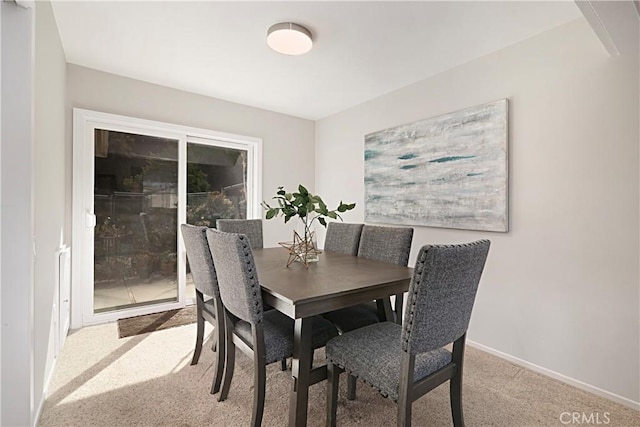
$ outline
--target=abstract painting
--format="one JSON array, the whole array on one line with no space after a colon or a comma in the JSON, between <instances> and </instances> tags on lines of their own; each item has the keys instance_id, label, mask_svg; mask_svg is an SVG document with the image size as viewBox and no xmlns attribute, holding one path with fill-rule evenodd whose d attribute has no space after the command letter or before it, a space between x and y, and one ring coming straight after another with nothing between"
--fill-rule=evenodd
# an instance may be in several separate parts
<instances>
[{"instance_id":1,"label":"abstract painting","mask_svg":"<svg viewBox=\"0 0 640 427\"><path fill-rule=\"evenodd\" d=\"M365 221L370 222L504 232L508 232L508 100L505 99L372 133L365 136Z\"/></svg>"}]
</instances>

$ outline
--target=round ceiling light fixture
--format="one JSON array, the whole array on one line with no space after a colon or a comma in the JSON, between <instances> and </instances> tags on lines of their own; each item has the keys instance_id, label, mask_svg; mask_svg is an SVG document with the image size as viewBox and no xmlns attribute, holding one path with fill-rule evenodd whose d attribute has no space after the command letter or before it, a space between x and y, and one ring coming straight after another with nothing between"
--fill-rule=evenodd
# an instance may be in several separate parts
<instances>
[{"instance_id":1,"label":"round ceiling light fixture","mask_svg":"<svg viewBox=\"0 0 640 427\"><path fill-rule=\"evenodd\" d=\"M267 35L267 43L274 51L287 55L301 55L306 53L311 50L313 43L311 33L308 29L298 24L288 22L285 22L272 25L268 30Z\"/></svg>"}]
</instances>

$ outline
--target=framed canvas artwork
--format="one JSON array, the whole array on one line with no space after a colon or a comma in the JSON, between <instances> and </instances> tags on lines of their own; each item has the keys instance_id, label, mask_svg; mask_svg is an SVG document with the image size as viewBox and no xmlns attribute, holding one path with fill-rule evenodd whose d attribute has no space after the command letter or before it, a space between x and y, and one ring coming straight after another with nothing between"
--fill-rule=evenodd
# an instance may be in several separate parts
<instances>
[{"instance_id":1,"label":"framed canvas artwork","mask_svg":"<svg viewBox=\"0 0 640 427\"><path fill-rule=\"evenodd\" d=\"M365 136L365 221L370 222L504 232L508 232L508 99L497 101L410 123L372 133Z\"/></svg>"}]
</instances>

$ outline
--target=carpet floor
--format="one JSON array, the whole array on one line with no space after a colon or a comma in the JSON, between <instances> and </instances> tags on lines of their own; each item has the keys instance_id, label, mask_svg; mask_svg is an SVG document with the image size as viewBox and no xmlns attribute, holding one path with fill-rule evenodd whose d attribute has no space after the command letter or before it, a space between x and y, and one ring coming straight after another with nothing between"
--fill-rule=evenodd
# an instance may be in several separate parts
<instances>
[{"instance_id":1,"label":"carpet floor","mask_svg":"<svg viewBox=\"0 0 640 427\"><path fill-rule=\"evenodd\" d=\"M38 426L182 426L248 426L251 416L253 371L251 361L241 353L237 354L236 368L228 400L220 403L209 392L215 362L210 340L205 343L200 361L197 365L190 366L196 329L194 324L119 339L116 323L82 328L70 335L59 358ZM567 425L567 413L577 412L591 418L591 423L625 427L640 426L640 413L631 409L543 376L467 346L463 394L464 413L467 426L494 426L517 427ZM342 374L338 407L338 426L395 426L396 406L364 383L358 382L358 397L356 401L346 401L346 379ZM288 418L288 396L291 385L290 371L281 372L277 363L267 367L267 386L263 426L286 426ZM413 426L451 426L448 386L442 385L413 404ZM325 381L310 387L308 426L322 426L325 422ZM315 363L322 363L324 351L316 351Z\"/></svg>"}]
</instances>

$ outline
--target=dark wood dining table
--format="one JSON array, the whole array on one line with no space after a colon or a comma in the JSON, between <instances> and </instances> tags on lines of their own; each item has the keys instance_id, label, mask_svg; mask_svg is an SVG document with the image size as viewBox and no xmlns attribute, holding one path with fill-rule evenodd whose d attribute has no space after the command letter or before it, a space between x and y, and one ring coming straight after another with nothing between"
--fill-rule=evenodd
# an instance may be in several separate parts
<instances>
[{"instance_id":1,"label":"dark wood dining table","mask_svg":"<svg viewBox=\"0 0 640 427\"><path fill-rule=\"evenodd\" d=\"M320 254L317 262L309 263L308 268L299 262L292 263L290 267L286 267L288 252L282 248L255 249L253 253L262 289L263 301L291 318L295 320L294 339L294 351L292 359L292 376L293 382L290 394L289 426L305 426L307 419L308 391L310 386L327 378L326 365L312 369L312 361L311 334L313 317L330 311L376 300L381 300L394 295L401 299L401 295L408 290L412 272L411 268L371 260L364 258L325 251ZM387 310L387 318L394 315Z\"/></svg>"}]
</instances>

